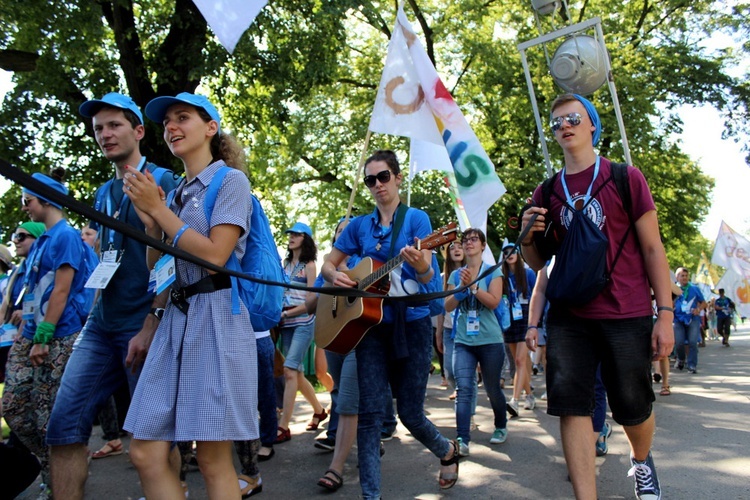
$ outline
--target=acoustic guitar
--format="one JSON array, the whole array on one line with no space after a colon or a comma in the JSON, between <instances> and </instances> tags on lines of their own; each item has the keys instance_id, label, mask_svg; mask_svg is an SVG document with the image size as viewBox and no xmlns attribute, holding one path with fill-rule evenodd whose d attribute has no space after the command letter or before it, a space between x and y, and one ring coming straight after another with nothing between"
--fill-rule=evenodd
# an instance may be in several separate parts
<instances>
[{"instance_id":1,"label":"acoustic guitar","mask_svg":"<svg viewBox=\"0 0 750 500\"><path fill-rule=\"evenodd\" d=\"M318 300L315 324L315 344L327 350L341 354L346 354L355 348L369 330L381 322L383 317L383 300L379 298L346 297L321 294ZM403 258L399 254L385 263L378 262L368 257L362 259L352 270L342 271L357 283L356 289L386 295L390 286L389 280L383 279L395 268L403 262ZM452 222L423 239L416 242L415 247L420 250L429 250L446 244L456 239L457 231L456 223ZM332 286L329 282L325 286Z\"/></svg>"}]
</instances>

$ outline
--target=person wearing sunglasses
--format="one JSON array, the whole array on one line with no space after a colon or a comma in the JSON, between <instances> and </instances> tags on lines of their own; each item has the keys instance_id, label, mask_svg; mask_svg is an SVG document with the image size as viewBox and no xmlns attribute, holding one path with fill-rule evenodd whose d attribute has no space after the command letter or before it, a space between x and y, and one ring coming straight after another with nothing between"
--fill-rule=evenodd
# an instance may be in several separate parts
<instances>
[{"instance_id":1,"label":"person wearing sunglasses","mask_svg":"<svg viewBox=\"0 0 750 500\"><path fill-rule=\"evenodd\" d=\"M584 225L580 210L606 235L606 267L610 275L603 289L583 305L563 306L552 301L547 318L547 371L548 413L560 417L563 448L574 492L577 498L596 498L595 455L596 434L592 431L591 410L594 406L594 392L597 366L601 365L601 371L613 419L623 427L630 443L630 476L634 477L636 498L661 499L661 490L651 453L655 424L652 405L655 398L651 385L651 361L668 356L674 346L673 317L669 268L661 240L655 204L643 173L629 165L626 170L631 199L629 205L623 202L613 178L612 161L598 155L594 148L602 135L602 125L595 107L588 99L576 94L563 94L552 102L550 114L551 131L564 154L564 167L554 180L549 206L544 206L541 184L533 193L533 204L522 216L522 230L529 226L532 215L538 215L522 244L522 255L534 270L542 269L548 256L545 247L550 246L556 254L561 244L552 240L552 235L565 235L574 217ZM656 322L652 321L651 286L659 312ZM555 268L570 269L571 263L561 259L558 252ZM526 335L532 344L535 333L533 327ZM621 250L617 266L612 267L619 246ZM576 253L566 253L572 260Z\"/></svg>"},{"instance_id":2,"label":"person wearing sunglasses","mask_svg":"<svg viewBox=\"0 0 750 500\"><path fill-rule=\"evenodd\" d=\"M9 355L3 401L6 412L6 420L23 444L41 460L43 484L50 486L49 453L45 440L50 414L59 386L61 377L72 351L74 343L93 302L93 291L83 288L93 269L94 253L83 244L77 230L70 226L64 216L61 205L24 187L22 194L22 209L33 221L43 223L47 230L30 246L23 283L22 313L23 327L20 338L13 344ZM64 168L56 168L50 176L39 173L33 174L33 178L59 193L67 195L68 189L63 184ZM28 239L17 235L16 240Z\"/></svg>"},{"instance_id":3,"label":"person wearing sunglasses","mask_svg":"<svg viewBox=\"0 0 750 500\"><path fill-rule=\"evenodd\" d=\"M360 397L358 431L358 453L362 496L366 499L380 499L380 438L388 394L387 387L390 379L393 396L397 398L397 413L402 424L441 461L438 486L443 489L452 487L458 479L458 443L444 438L424 413L424 400L432 354L432 329L429 306L425 303L384 302L382 322L369 330L356 349ZM364 181L375 203L375 210L370 214L353 219L338 239L322 268L323 277L335 286L351 288L357 285L347 274L337 270L347 256L356 255L384 262L399 255L404 261L390 273L390 296L438 291L439 285L432 287L433 257L430 250L419 250L414 247L415 238L426 238L433 230L426 212L401 205L399 189L403 179L397 157L393 151L379 150L366 160L364 166Z\"/></svg>"},{"instance_id":4,"label":"person wearing sunglasses","mask_svg":"<svg viewBox=\"0 0 750 500\"><path fill-rule=\"evenodd\" d=\"M21 259L10 273L8 283L0 307L0 316L3 322L3 339L15 339L22 320L22 306L19 300L23 287L25 271L25 259L28 255L31 246L37 238L43 234L46 229L43 223L28 221L18 227L12 237L16 257ZM6 345L4 341L0 349L0 384L5 381L5 370L8 354L12 343Z\"/></svg>"}]
</instances>

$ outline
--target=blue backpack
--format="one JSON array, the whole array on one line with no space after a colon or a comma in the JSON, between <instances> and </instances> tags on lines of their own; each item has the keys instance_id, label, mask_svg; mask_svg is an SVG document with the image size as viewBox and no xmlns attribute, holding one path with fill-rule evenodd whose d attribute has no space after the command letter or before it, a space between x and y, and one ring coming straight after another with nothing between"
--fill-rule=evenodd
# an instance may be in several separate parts
<instances>
[{"instance_id":1,"label":"blue backpack","mask_svg":"<svg viewBox=\"0 0 750 500\"><path fill-rule=\"evenodd\" d=\"M283 268L268 220L258 199L251 194L252 209L251 226L248 230L245 253L240 263L233 252L225 266L232 270L244 273L259 279L280 283L289 283ZM240 314L238 295L248 309L252 326L255 331L266 331L277 325L280 321L285 288L277 285L263 284L248 280L232 277L232 314ZM232 168L227 166L223 166L218 169L208 186L204 202L204 212L209 224L220 187L225 176Z\"/></svg>"}]
</instances>

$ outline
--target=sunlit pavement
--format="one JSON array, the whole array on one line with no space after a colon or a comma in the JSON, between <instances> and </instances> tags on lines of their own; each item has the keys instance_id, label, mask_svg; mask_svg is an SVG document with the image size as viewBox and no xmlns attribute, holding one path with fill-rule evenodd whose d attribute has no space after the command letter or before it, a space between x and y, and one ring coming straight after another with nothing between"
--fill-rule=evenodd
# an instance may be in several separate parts
<instances>
[{"instance_id":1,"label":"sunlit pavement","mask_svg":"<svg viewBox=\"0 0 750 500\"><path fill-rule=\"evenodd\" d=\"M660 384L655 384L657 425L654 447L654 456L665 499L750 498L750 321L731 334L731 348L723 348L720 342L708 341L706 348L700 348L698 374L674 371L671 376L672 395L659 397ZM440 491L437 484L438 460L411 437L401 424L393 440L385 443L386 452L382 464L382 498L504 498L573 498L562 455L557 419L546 415L546 402L538 399L544 391L544 378L541 374L532 378L537 396L537 410L520 410L520 417L510 420L508 441L500 446L488 444L493 430L491 411L485 395L481 392L476 418L480 428L472 433L471 456L461 461L459 482L452 490ZM313 410L300 396L292 424L292 441L275 446L276 454L272 460L260 463L264 490L258 498L293 499L314 497L356 498L360 495L356 450L350 455L344 475L345 486L332 495L316 485L317 480L327 469L332 456L312 447L317 433L304 431ZM136 499L142 495L137 475L126 455L92 461L85 499ZM622 428L613 422L614 431L609 441L609 455L597 459L599 498L633 498L633 480L627 477L629 449ZM447 437L455 438L455 418L447 389L440 387L441 376L430 376L426 405L429 416ZM191 500L207 498L201 474L197 470L187 474ZM103 443L97 427L90 446L96 451ZM33 484L21 498L36 498L38 487ZM320 394L321 402L329 403L328 395Z\"/></svg>"}]
</instances>

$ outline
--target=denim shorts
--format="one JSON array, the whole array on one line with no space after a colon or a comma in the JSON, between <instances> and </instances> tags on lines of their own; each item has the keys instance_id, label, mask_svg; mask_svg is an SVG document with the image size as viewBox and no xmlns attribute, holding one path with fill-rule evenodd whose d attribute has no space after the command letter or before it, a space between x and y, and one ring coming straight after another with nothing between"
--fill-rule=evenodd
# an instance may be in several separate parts
<instances>
[{"instance_id":1,"label":"denim shorts","mask_svg":"<svg viewBox=\"0 0 750 500\"><path fill-rule=\"evenodd\" d=\"M304 367L303 360L313 340L314 332L314 320L312 322L294 327L282 327L281 331L283 352L285 356L284 367L299 371L304 371Z\"/></svg>"},{"instance_id":2,"label":"denim shorts","mask_svg":"<svg viewBox=\"0 0 750 500\"><path fill-rule=\"evenodd\" d=\"M547 320L547 367L546 374L548 398L548 414L558 416L592 416L595 405L594 393L597 367L601 362L601 372L613 418L619 424L629 426L638 425L649 418L655 398L651 385L651 338L653 323L651 316L620 319L586 319L574 316L566 311L551 309Z\"/></svg>"}]
</instances>

